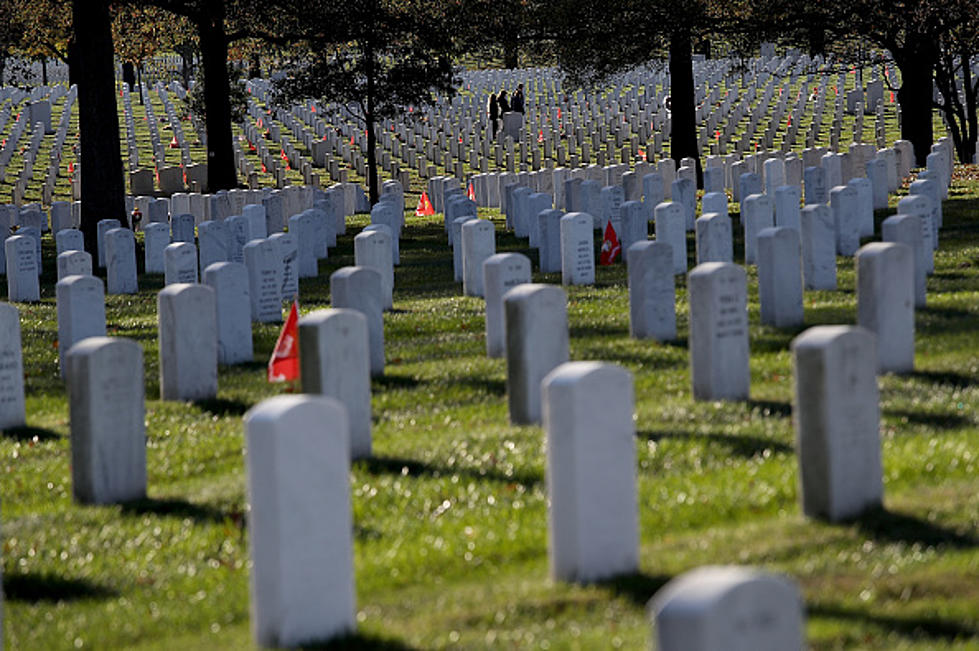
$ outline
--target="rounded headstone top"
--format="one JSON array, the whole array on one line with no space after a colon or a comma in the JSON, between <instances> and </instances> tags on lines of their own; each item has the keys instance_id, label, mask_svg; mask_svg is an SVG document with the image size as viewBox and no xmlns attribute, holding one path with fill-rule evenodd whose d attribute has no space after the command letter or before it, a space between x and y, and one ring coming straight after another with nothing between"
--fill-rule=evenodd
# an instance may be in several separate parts
<instances>
[{"instance_id":1,"label":"rounded headstone top","mask_svg":"<svg viewBox=\"0 0 979 651\"><path fill-rule=\"evenodd\" d=\"M823 326L816 326L809 328L796 337L791 344L792 350L811 348L822 348L834 342L845 339L856 339L858 344L865 346L874 346L875 334L869 330L858 326L844 325L827 325Z\"/></svg>"}]
</instances>

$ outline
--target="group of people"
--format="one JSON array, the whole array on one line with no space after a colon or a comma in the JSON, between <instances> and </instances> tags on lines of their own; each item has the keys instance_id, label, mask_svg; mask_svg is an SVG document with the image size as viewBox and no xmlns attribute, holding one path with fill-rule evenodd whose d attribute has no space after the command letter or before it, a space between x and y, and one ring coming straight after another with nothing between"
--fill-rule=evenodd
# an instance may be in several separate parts
<instances>
[{"instance_id":1,"label":"group of people","mask_svg":"<svg viewBox=\"0 0 979 651\"><path fill-rule=\"evenodd\" d=\"M499 127L501 118L504 113L511 112L524 113L524 98L523 83L518 86L509 100L505 88L497 94L490 94L488 102L488 110L490 123L493 137L496 137Z\"/></svg>"}]
</instances>

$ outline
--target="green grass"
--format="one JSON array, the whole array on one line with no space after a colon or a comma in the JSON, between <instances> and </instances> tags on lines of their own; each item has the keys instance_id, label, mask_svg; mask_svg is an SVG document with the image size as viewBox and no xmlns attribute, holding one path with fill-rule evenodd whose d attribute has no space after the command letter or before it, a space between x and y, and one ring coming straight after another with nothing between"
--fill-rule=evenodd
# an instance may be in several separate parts
<instances>
[{"instance_id":1,"label":"green grass","mask_svg":"<svg viewBox=\"0 0 979 651\"><path fill-rule=\"evenodd\" d=\"M628 368L635 377L642 572L598 585L576 586L552 582L547 571L545 455L542 429L508 424L504 361L485 357L481 300L463 297L451 278L451 258L439 217L409 220L396 273L395 311L385 315L387 372L373 382L374 458L354 463L351 474L359 633L339 646L385 649L500 646L512 648L643 648L650 637L643 604L669 579L696 566L714 563L750 564L789 575L801 586L807 606L807 637L812 648L979 648L979 430L976 413L979 402L979 189L975 168L965 168L945 207L945 222L926 308L917 312L916 373L880 378L885 509L851 524L832 525L806 520L797 508L797 469L791 421L791 339L803 329L781 330L759 325L755 270L749 270L752 400L739 403L694 402L689 392L686 282L677 277L678 343L630 340L624 267L599 268L596 286L568 288L572 359L608 360ZM45 237L42 303L21 306L29 428L5 432L0 440L6 640L11 648L239 648L251 646L242 415L248 408L286 387L264 383L264 366L278 332L275 326L255 325L255 362L220 370L219 398L198 403L161 402L159 396L155 298L163 279L141 275L139 295L107 297L108 332L136 339L144 347L149 498L121 506L79 506L71 500L69 421L65 393L57 369L53 242ZM855 321L853 261L840 258L838 292L806 292L806 326ZM356 216L315 279L301 281L302 313L329 306L328 273L352 262L352 237L367 220ZM498 231L498 249L531 253L511 235ZM559 282L557 275L534 275L536 281ZM497 211L480 211L502 228Z\"/></svg>"}]
</instances>

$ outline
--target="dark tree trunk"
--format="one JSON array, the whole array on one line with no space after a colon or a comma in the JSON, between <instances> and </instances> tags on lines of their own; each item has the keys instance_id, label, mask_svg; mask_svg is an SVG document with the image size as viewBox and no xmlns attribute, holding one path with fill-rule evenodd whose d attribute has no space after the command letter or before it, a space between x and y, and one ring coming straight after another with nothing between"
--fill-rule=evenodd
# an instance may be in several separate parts
<instances>
[{"instance_id":1,"label":"dark tree trunk","mask_svg":"<svg viewBox=\"0 0 979 651\"><path fill-rule=\"evenodd\" d=\"M927 156L933 143L933 127L932 123L934 58L923 56L919 53L914 53L896 60L900 68L903 82L898 92L898 99L901 107L902 117L901 132L902 138L911 142L914 150L916 165L921 168L925 165Z\"/></svg>"},{"instance_id":2,"label":"dark tree trunk","mask_svg":"<svg viewBox=\"0 0 979 651\"><path fill-rule=\"evenodd\" d=\"M963 74L963 87L965 103L964 109L963 132L962 143L956 143L961 164L971 164L976 154L977 142L979 135L979 111L977 111L977 85L973 78L970 62L971 54L964 46L960 54L960 61Z\"/></svg>"},{"instance_id":3,"label":"dark tree trunk","mask_svg":"<svg viewBox=\"0 0 979 651\"><path fill-rule=\"evenodd\" d=\"M808 30L809 55L812 57L824 55L826 50L826 33L822 24L813 24Z\"/></svg>"},{"instance_id":4,"label":"dark tree trunk","mask_svg":"<svg viewBox=\"0 0 979 651\"><path fill-rule=\"evenodd\" d=\"M78 85L78 71L79 57L77 41L73 35L68 42L67 47L69 85Z\"/></svg>"},{"instance_id":5,"label":"dark tree trunk","mask_svg":"<svg viewBox=\"0 0 979 651\"><path fill-rule=\"evenodd\" d=\"M707 59L711 59L712 51L712 45L710 37L704 37L699 40L697 46L697 54L701 54Z\"/></svg>"},{"instance_id":6,"label":"dark tree trunk","mask_svg":"<svg viewBox=\"0 0 979 651\"><path fill-rule=\"evenodd\" d=\"M82 193L81 226L87 250L94 255L96 251L97 223L100 219L116 218L123 224L129 224L125 214L124 182L119 139L119 129L114 84L114 67L110 17L107 0L73 0L73 23L77 41L74 62L77 66L79 121L81 152L81 189Z\"/></svg>"},{"instance_id":7,"label":"dark tree trunk","mask_svg":"<svg viewBox=\"0 0 979 651\"><path fill-rule=\"evenodd\" d=\"M182 76L184 88L189 88L191 76L191 67L188 58L193 56L192 54L185 51L180 53L182 64Z\"/></svg>"},{"instance_id":8,"label":"dark tree trunk","mask_svg":"<svg viewBox=\"0 0 979 651\"><path fill-rule=\"evenodd\" d=\"M42 80L42 86L48 86L48 80L47 61L46 57L41 58Z\"/></svg>"},{"instance_id":9,"label":"dark tree trunk","mask_svg":"<svg viewBox=\"0 0 979 651\"><path fill-rule=\"evenodd\" d=\"M367 154L369 197L371 207L377 203L379 198L377 160L376 151L375 121L373 115L369 114L366 119L367 133Z\"/></svg>"},{"instance_id":10,"label":"dark tree trunk","mask_svg":"<svg viewBox=\"0 0 979 651\"><path fill-rule=\"evenodd\" d=\"M966 121L969 127L966 131L966 140L959 158L963 165L969 165L976 156L976 146L979 139L979 108L976 96L979 92L979 85L972 78L972 72L969 67L969 53L962 51L962 68L964 77Z\"/></svg>"},{"instance_id":11,"label":"dark tree trunk","mask_svg":"<svg viewBox=\"0 0 979 651\"><path fill-rule=\"evenodd\" d=\"M697 140L691 34L688 28L681 27L672 33L670 42L671 116L671 157L679 164L682 158L688 157L696 159L698 187L702 186L702 172L699 149Z\"/></svg>"},{"instance_id":12,"label":"dark tree trunk","mask_svg":"<svg viewBox=\"0 0 979 651\"><path fill-rule=\"evenodd\" d=\"M375 116L376 70L374 58L374 49L368 39L365 51L365 58L367 90L365 118L365 123L367 134L368 193L371 206L375 205L379 199L376 151Z\"/></svg>"},{"instance_id":13,"label":"dark tree trunk","mask_svg":"<svg viewBox=\"0 0 979 651\"><path fill-rule=\"evenodd\" d=\"M516 27L511 27L507 29L503 39L503 47L504 67L508 69L514 69L519 67L519 51L518 40L516 37Z\"/></svg>"},{"instance_id":14,"label":"dark tree trunk","mask_svg":"<svg viewBox=\"0 0 979 651\"><path fill-rule=\"evenodd\" d=\"M198 23L199 37L204 75L204 95L206 110L205 118L207 137L208 191L213 192L224 189L232 189L238 185L233 156L230 99L230 87L227 68L228 44L224 23L224 7L221 1L208 1Z\"/></svg>"}]
</instances>

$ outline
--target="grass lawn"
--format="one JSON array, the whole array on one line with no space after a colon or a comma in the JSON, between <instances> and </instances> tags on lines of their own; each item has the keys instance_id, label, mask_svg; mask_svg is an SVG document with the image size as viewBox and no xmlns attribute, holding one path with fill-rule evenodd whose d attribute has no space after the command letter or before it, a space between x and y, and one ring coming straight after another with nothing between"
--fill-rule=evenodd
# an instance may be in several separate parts
<instances>
[{"instance_id":1,"label":"grass lawn","mask_svg":"<svg viewBox=\"0 0 979 651\"><path fill-rule=\"evenodd\" d=\"M691 398L686 342L688 305L684 278L677 277L678 343L630 340L624 266L599 267L596 286L568 289L572 360L608 360L631 370L635 379L642 573L585 587L551 582L547 571L545 452L541 428L510 426L506 409L505 361L485 357L482 300L460 296L440 218L409 218L396 275L395 310L385 315L387 373L373 382L374 458L354 463L351 474L359 629L348 647L387 649L501 646L507 648L644 648L650 637L643 605L669 579L700 564L749 564L790 575L805 593L808 641L813 648L979 648L979 222L979 176L974 168L961 168L948 202L926 308L916 314L916 372L880 378L885 509L851 524L832 525L806 520L797 508L797 468L791 420L792 367L788 344L803 329L781 330L759 325L756 275L749 269L752 400L738 403L695 403ZM57 367L54 242L45 237L41 304L20 305L29 427L0 436L5 635L11 648L127 648L148 649L239 648L251 646L242 414L261 400L287 389L264 382L264 368L279 328L256 324L254 363L220 369L219 398L197 403L161 402L159 392L155 299L163 277L141 275L139 295L107 297L108 332L137 340L144 347L149 498L136 503L105 507L77 506L71 499L68 408ZM853 260L839 258L839 291L805 293L806 326L856 321ZM302 313L329 306L329 273L353 262L352 237L368 219L359 214L320 267L320 277L301 281ZM498 250L530 253L521 242L498 229ZM536 282L560 283L558 275L535 275ZM503 227L496 210L484 214Z\"/></svg>"}]
</instances>

